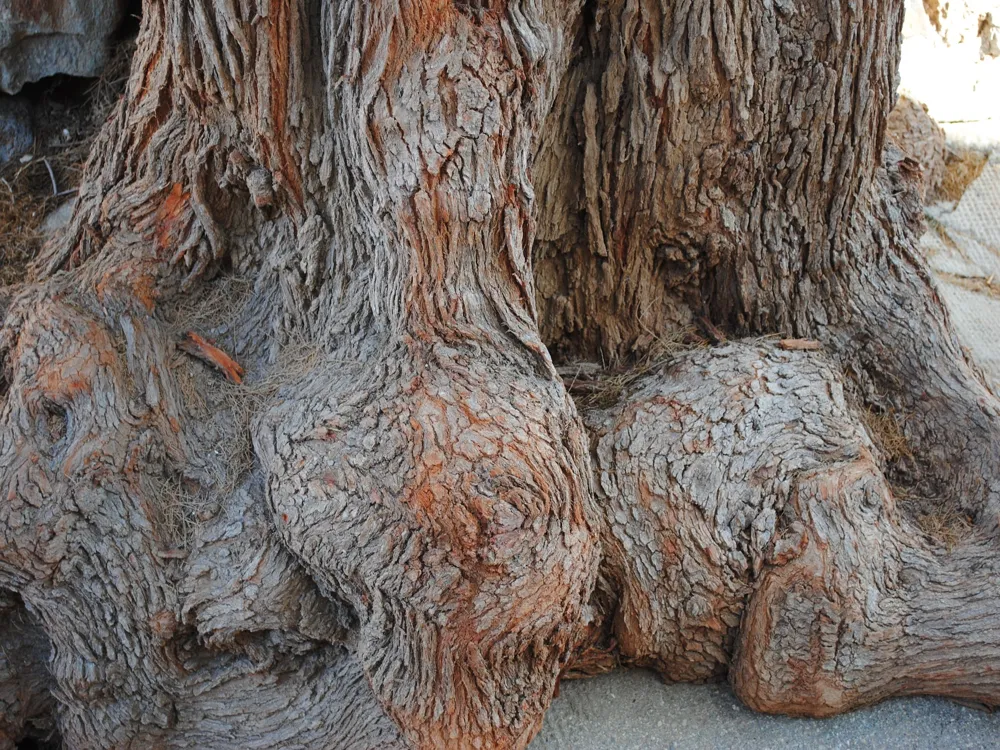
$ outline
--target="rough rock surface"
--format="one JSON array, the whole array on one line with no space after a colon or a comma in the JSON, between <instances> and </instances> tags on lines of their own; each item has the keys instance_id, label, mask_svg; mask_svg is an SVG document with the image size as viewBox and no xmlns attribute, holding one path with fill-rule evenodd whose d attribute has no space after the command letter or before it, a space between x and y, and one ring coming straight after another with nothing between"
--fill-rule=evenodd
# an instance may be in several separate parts
<instances>
[{"instance_id":1,"label":"rough rock surface","mask_svg":"<svg viewBox=\"0 0 1000 750\"><path fill-rule=\"evenodd\" d=\"M27 83L58 74L90 77L99 75L108 58L108 39L124 15L125 0L0 0L0 89L7 93L16 93Z\"/></svg>"},{"instance_id":2,"label":"rough rock surface","mask_svg":"<svg viewBox=\"0 0 1000 750\"><path fill-rule=\"evenodd\" d=\"M906 96L900 96L895 107L890 113L887 124L887 135L906 154L919 162L922 169L925 195L931 195L940 186L945 173L946 143L944 131L930 116L925 105Z\"/></svg>"},{"instance_id":3,"label":"rough rock surface","mask_svg":"<svg viewBox=\"0 0 1000 750\"><path fill-rule=\"evenodd\" d=\"M30 106L25 102L19 99L4 96L0 96L0 165L5 164L13 159L30 150L33 144L33 137Z\"/></svg>"}]
</instances>

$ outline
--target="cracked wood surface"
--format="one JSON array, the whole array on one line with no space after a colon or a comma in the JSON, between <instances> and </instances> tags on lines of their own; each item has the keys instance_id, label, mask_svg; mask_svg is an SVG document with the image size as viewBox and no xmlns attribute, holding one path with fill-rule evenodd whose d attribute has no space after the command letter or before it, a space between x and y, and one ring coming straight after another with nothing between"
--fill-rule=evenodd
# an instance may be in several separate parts
<instances>
[{"instance_id":1,"label":"cracked wood surface","mask_svg":"<svg viewBox=\"0 0 1000 750\"><path fill-rule=\"evenodd\" d=\"M893 694L927 692L997 704L995 560L1000 410L957 344L913 237L921 219L915 181L883 139L898 48L902 3L761 3L387 0L149 0L126 96L98 139L71 225L45 248L31 283L0 291L0 498L0 706L0 744L56 730L65 747L526 747L563 677L619 660L653 666L673 680L728 676L745 702L761 710L825 716ZM721 344L649 370L602 410L580 415L549 353L630 364L699 318ZM970 515L976 525L946 539L927 538L912 521L913 511ZM907 450L889 456L863 416L896 415ZM731 339L777 332L793 347ZM205 343L192 358L177 346L189 332Z\"/></svg>"}]
</instances>

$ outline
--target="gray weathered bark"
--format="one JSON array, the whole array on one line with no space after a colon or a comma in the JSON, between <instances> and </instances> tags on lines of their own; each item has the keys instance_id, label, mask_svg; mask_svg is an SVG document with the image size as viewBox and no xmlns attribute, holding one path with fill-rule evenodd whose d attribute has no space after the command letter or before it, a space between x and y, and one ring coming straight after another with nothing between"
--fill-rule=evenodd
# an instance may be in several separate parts
<instances>
[{"instance_id":1,"label":"gray weathered bark","mask_svg":"<svg viewBox=\"0 0 1000 750\"><path fill-rule=\"evenodd\" d=\"M306 0L149 0L127 94L96 145L70 228L44 250L31 283L1 293L4 402L0 426L0 591L14 657L0 663L0 700L13 706L0 740L57 729L66 747L526 747L561 679L621 661L652 666L674 680L729 675L740 697L759 710L825 715L898 693L929 692L996 703L997 608L992 576L996 545L1000 410L957 344L915 244L918 166L882 147L899 43L901 2L791 5L544 0L498 2ZM580 414L552 360L600 359L617 373L649 358L698 318L718 337L777 333L821 341L825 352L788 354L767 343L738 343L679 356L674 363L596 379L608 394ZM973 516L961 538L925 539L914 512ZM884 451L861 417L874 412L893 425L906 450Z\"/></svg>"},{"instance_id":2,"label":"gray weathered bark","mask_svg":"<svg viewBox=\"0 0 1000 750\"><path fill-rule=\"evenodd\" d=\"M732 344L687 355L640 381L615 408L587 415L593 434L598 501L604 512L605 568L614 602L610 631L624 660L655 668L672 679L699 680L728 672L736 692L750 707L769 712L823 716L854 708L892 695L938 693L991 704L997 697L998 626L995 541L974 534L949 546L927 535L899 507L884 473L885 456L873 442L844 389L839 373L822 355L782 351L772 344Z\"/></svg>"}]
</instances>

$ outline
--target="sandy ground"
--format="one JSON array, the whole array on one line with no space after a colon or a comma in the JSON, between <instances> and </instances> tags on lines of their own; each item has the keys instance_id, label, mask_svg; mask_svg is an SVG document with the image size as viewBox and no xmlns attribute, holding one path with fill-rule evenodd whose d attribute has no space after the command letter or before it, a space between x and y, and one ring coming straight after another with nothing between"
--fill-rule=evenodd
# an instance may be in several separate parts
<instances>
[{"instance_id":1,"label":"sandy ground","mask_svg":"<svg viewBox=\"0 0 1000 750\"><path fill-rule=\"evenodd\" d=\"M847 748L897 748L911 750L966 750L1000 747L1000 714L991 714L939 699L919 698L890 700L873 707L825 720L797 719L758 715L741 705L725 685L663 684L655 674L638 670L623 670L588 680L566 683L546 716L543 730L532 744L530 750L705 750L793 748L824 750Z\"/></svg>"}]
</instances>

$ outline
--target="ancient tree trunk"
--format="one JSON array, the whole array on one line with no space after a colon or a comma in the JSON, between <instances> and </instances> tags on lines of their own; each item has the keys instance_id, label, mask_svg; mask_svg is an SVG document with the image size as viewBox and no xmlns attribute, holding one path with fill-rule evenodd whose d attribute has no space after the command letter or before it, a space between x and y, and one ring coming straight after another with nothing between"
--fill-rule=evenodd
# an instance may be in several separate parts
<instances>
[{"instance_id":1,"label":"ancient tree trunk","mask_svg":"<svg viewBox=\"0 0 1000 750\"><path fill-rule=\"evenodd\" d=\"M97 142L70 228L46 248L31 283L0 291L3 413L0 419L0 704L0 745L56 729L65 747L526 747L563 677L623 663L652 666L673 680L729 676L740 698L761 710L825 716L894 694L928 692L996 703L1000 615L995 579L1000 481L1000 408L956 343L923 262L914 252L920 165L882 148L893 88L902 3L751 3L533 0L148 0L127 95ZM715 338L777 334L821 341L822 351L788 352L763 339L697 349L651 365L696 322ZM927 537L915 519L922 513L973 519L946 538Z\"/></svg>"}]
</instances>

